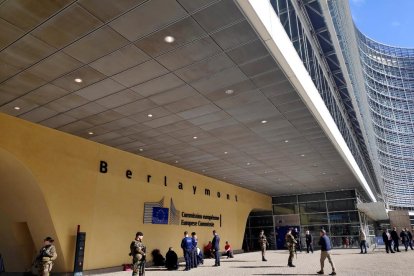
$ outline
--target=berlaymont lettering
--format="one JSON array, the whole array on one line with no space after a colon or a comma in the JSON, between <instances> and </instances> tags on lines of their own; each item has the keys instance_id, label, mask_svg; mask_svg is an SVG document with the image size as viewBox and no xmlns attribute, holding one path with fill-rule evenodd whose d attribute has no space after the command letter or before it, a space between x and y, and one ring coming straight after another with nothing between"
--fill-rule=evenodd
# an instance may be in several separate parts
<instances>
[{"instance_id":1,"label":"berlaymont lettering","mask_svg":"<svg viewBox=\"0 0 414 276\"><path fill-rule=\"evenodd\" d=\"M105 174L109 172L109 165L107 161L101 160L99 166L99 172L103 174ZM228 200L234 199L234 201L238 202L238 196L236 195L232 196L229 194L222 195L220 191L217 191L216 194L217 198L224 198ZM133 171L129 169L125 169L125 177L132 180L133 178ZM176 184L178 189L183 190L185 189L185 184L184 186L183 182L179 182ZM207 196L211 196L212 193L210 189L206 188L204 190L204 195ZM191 188L194 196L197 192L197 187L196 185L192 185ZM166 187L168 186L168 178L169 177L165 176L164 177L163 185ZM151 181L152 175L147 174L146 177L146 181L147 183L151 183Z\"/></svg>"}]
</instances>

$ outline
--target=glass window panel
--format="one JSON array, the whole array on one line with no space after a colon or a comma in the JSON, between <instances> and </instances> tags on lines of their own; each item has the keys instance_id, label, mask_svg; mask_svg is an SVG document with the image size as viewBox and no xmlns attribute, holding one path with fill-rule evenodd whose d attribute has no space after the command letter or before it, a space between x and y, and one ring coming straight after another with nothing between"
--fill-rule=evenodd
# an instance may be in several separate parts
<instances>
[{"instance_id":1,"label":"glass window panel","mask_svg":"<svg viewBox=\"0 0 414 276\"><path fill-rule=\"evenodd\" d=\"M331 225L331 235L336 236L344 236L355 235L359 235L359 230L360 226L358 225L345 224L347 225L340 224L342 225Z\"/></svg>"},{"instance_id":2,"label":"glass window panel","mask_svg":"<svg viewBox=\"0 0 414 276\"><path fill-rule=\"evenodd\" d=\"M358 236L337 237L332 237L331 235L331 244L333 248L358 248L359 246L359 240Z\"/></svg>"},{"instance_id":3,"label":"glass window panel","mask_svg":"<svg viewBox=\"0 0 414 276\"><path fill-rule=\"evenodd\" d=\"M331 213L330 212L329 217L331 224L338 223L346 223L359 222L359 218L358 213L357 211L353 212L337 212Z\"/></svg>"},{"instance_id":4,"label":"glass window panel","mask_svg":"<svg viewBox=\"0 0 414 276\"><path fill-rule=\"evenodd\" d=\"M328 210L329 212L334 211L339 211L356 210L356 200L354 199L348 199L346 200L341 200L329 201L327 202Z\"/></svg>"},{"instance_id":5,"label":"glass window panel","mask_svg":"<svg viewBox=\"0 0 414 276\"><path fill-rule=\"evenodd\" d=\"M253 211L255 212L251 212L249 216L251 217L254 216L270 216L274 215L272 213L272 211Z\"/></svg>"},{"instance_id":6,"label":"glass window panel","mask_svg":"<svg viewBox=\"0 0 414 276\"><path fill-rule=\"evenodd\" d=\"M320 231L321 229L325 229L325 230L329 235L329 230L328 225L303 225L302 227L302 231L300 232L305 233L307 229L308 230L309 230L311 235L312 235L317 244L318 239L319 241Z\"/></svg>"},{"instance_id":7,"label":"glass window panel","mask_svg":"<svg viewBox=\"0 0 414 276\"><path fill-rule=\"evenodd\" d=\"M299 202L316 201L318 201L325 200L325 196L324 193L314 193L312 194L303 194L298 196Z\"/></svg>"},{"instance_id":8,"label":"glass window panel","mask_svg":"<svg viewBox=\"0 0 414 276\"><path fill-rule=\"evenodd\" d=\"M282 205L273 205L273 209L274 215L281 215L294 214L298 213L298 208L296 204L284 204Z\"/></svg>"},{"instance_id":9,"label":"glass window panel","mask_svg":"<svg viewBox=\"0 0 414 276\"><path fill-rule=\"evenodd\" d=\"M300 212L303 213L313 213L322 212L326 212L326 202L324 201L322 202L315 202L301 203L300 206Z\"/></svg>"},{"instance_id":10,"label":"glass window panel","mask_svg":"<svg viewBox=\"0 0 414 276\"><path fill-rule=\"evenodd\" d=\"M325 224L328 222L328 218L326 213L320 213L318 214L301 214L300 216L301 220L301 224Z\"/></svg>"},{"instance_id":11,"label":"glass window panel","mask_svg":"<svg viewBox=\"0 0 414 276\"><path fill-rule=\"evenodd\" d=\"M341 191L327 192L326 194L327 200L339 199L350 198L354 198L356 197L355 192L354 190L344 190L346 191Z\"/></svg>"},{"instance_id":12,"label":"glass window panel","mask_svg":"<svg viewBox=\"0 0 414 276\"><path fill-rule=\"evenodd\" d=\"M296 203L297 201L296 195L292 196L286 196L276 197L272 197L272 203L275 204L292 203Z\"/></svg>"},{"instance_id":13,"label":"glass window panel","mask_svg":"<svg viewBox=\"0 0 414 276\"><path fill-rule=\"evenodd\" d=\"M272 226L273 224L273 217L271 216L264 216L262 217L250 217L250 227L257 227L268 226Z\"/></svg>"}]
</instances>

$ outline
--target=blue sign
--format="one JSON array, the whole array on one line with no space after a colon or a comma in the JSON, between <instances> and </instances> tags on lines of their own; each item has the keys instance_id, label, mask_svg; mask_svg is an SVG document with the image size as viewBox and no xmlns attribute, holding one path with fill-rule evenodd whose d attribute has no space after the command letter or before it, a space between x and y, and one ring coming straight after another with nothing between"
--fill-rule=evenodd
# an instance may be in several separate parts
<instances>
[{"instance_id":1,"label":"blue sign","mask_svg":"<svg viewBox=\"0 0 414 276\"><path fill-rule=\"evenodd\" d=\"M152 212L152 224L168 224L168 220L169 210L168 208L157 207L153 207Z\"/></svg>"}]
</instances>

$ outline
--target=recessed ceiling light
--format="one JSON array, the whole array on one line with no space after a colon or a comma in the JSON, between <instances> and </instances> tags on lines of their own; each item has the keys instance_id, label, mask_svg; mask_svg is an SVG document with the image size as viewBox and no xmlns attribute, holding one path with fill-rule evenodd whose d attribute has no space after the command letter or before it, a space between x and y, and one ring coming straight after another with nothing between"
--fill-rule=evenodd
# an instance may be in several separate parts
<instances>
[{"instance_id":1,"label":"recessed ceiling light","mask_svg":"<svg viewBox=\"0 0 414 276\"><path fill-rule=\"evenodd\" d=\"M14 109L16 110L20 110L21 108L17 106L15 106Z\"/></svg>"},{"instance_id":2,"label":"recessed ceiling light","mask_svg":"<svg viewBox=\"0 0 414 276\"><path fill-rule=\"evenodd\" d=\"M229 89L224 92L229 95L230 95L234 93L234 90Z\"/></svg>"},{"instance_id":3,"label":"recessed ceiling light","mask_svg":"<svg viewBox=\"0 0 414 276\"><path fill-rule=\"evenodd\" d=\"M176 39L172 36L166 36L164 39L165 42L169 43L173 43L175 40Z\"/></svg>"},{"instance_id":4,"label":"recessed ceiling light","mask_svg":"<svg viewBox=\"0 0 414 276\"><path fill-rule=\"evenodd\" d=\"M193 139L198 139L198 137L197 136L193 136Z\"/></svg>"},{"instance_id":5,"label":"recessed ceiling light","mask_svg":"<svg viewBox=\"0 0 414 276\"><path fill-rule=\"evenodd\" d=\"M89 135L93 135L95 133L91 131L88 132Z\"/></svg>"},{"instance_id":6,"label":"recessed ceiling light","mask_svg":"<svg viewBox=\"0 0 414 276\"><path fill-rule=\"evenodd\" d=\"M225 150L224 154L228 154L227 150L226 152Z\"/></svg>"},{"instance_id":7,"label":"recessed ceiling light","mask_svg":"<svg viewBox=\"0 0 414 276\"><path fill-rule=\"evenodd\" d=\"M262 120L261 123L264 124L268 122L266 120Z\"/></svg>"},{"instance_id":8,"label":"recessed ceiling light","mask_svg":"<svg viewBox=\"0 0 414 276\"><path fill-rule=\"evenodd\" d=\"M223 178L224 179L226 179L225 175Z\"/></svg>"},{"instance_id":9,"label":"recessed ceiling light","mask_svg":"<svg viewBox=\"0 0 414 276\"><path fill-rule=\"evenodd\" d=\"M78 83L82 83L84 81L80 78L75 78L74 81Z\"/></svg>"},{"instance_id":10,"label":"recessed ceiling light","mask_svg":"<svg viewBox=\"0 0 414 276\"><path fill-rule=\"evenodd\" d=\"M304 154L299 155L302 157L303 157L306 155Z\"/></svg>"},{"instance_id":11,"label":"recessed ceiling light","mask_svg":"<svg viewBox=\"0 0 414 276\"><path fill-rule=\"evenodd\" d=\"M150 118L154 116L151 114L146 115Z\"/></svg>"},{"instance_id":12,"label":"recessed ceiling light","mask_svg":"<svg viewBox=\"0 0 414 276\"><path fill-rule=\"evenodd\" d=\"M326 175L326 172L322 172L323 175Z\"/></svg>"},{"instance_id":13,"label":"recessed ceiling light","mask_svg":"<svg viewBox=\"0 0 414 276\"><path fill-rule=\"evenodd\" d=\"M139 148L139 151L142 152L143 150L143 148Z\"/></svg>"},{"instance_id":14,"label":"recessed ceiling light","mask_svg":"<svg viewBox=\"0 0 414 276\"><path fill-rule=\"evenodd\" d=\"M286 143L287 143L290 141L288 140L283 141Z\"/></svg>"},{"instance_id":15,"label":"recessed ceiling light","mask_svg":"<svg viewBox=\"0 0 414 276\"><path fill-rule=\"evenodd\" d=\"M247 165L249 166L251 163L248 162Z\"/></svg>"},{"instance_id":16,"label":"recessed ceiling light","mask_svg":"<svg viewBox=\"0 0 414 276\"><path fill-rule=\"evenodd\" d=\"M178 163L180 161L176 160L175 163Z\"/></svg>"},{"instance_id":17,"label":"recessed ceiling light","mask_svg":"<svg viewBox=\"0 0 414 276\"><path fill-rule=\"evenodd\" d=\"M202 171L203 172L205 172L204 168Z\"/></svg>"}]
</instances>

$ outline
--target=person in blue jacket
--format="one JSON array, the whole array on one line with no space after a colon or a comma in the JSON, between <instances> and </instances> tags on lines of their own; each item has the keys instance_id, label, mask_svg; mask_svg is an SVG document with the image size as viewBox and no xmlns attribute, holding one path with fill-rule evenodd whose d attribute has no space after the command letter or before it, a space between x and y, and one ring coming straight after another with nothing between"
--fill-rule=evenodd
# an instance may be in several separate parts
<instances>
[{"instance_id":1,"label":"person in blue jacket","mask_svg":"<svg viewBox=\"0 0 414 276\"><path fill-rule=\"evenodd\" d=\"M192 265L192 258L191 256L193 248L192 238L188 236L188 232L186 230L184 233L184 238L183 238L181 243L181 247L183 250L186 266L185 271L187 271L191 269Z\"/></svg>"},{"instance_id":2,"label":"person in blue jacket","mask_svg":"<svg viewBox=\"0 0 414 276\"><path fill-rule=\"evenodd\" d=\"M326 231L324 229L320 229L320 237L319 244L321 247L321 255L320 260L321 270L316 273L319 274L324 274L324 262L327 257L328 259L328 260L331 265L332 269L332 273L328 275L336 275L335 268L333 261L332 261L330 253L331 249L331 245L329 237L326 235Z\"/></svg>"},{"instance_id":3,"label":"person in blue jacket","mask_svg":"<svg viewBox=\"0 0 414 276\"><path fill-rule=\"evenodd\" d=\"M219 244L220 242L220 238L216 230L213 230L213 237L214 235L212 242L213 247L214 251L215 259L215 265L213 266L220 266L220 248Z\"/></svg>"}]
</instances>

